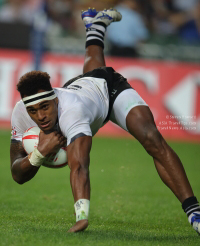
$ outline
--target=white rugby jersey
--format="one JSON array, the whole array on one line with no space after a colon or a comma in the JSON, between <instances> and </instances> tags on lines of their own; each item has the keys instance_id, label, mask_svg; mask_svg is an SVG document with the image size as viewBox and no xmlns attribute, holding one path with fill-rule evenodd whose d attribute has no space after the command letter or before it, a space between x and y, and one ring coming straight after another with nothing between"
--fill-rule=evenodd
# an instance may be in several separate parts
<instances>
[{"instance_id":1,"label":"white rugby jersey","mask_svg":"<svg viewBox=\"0 0 200 246\"><path fill-rule=\"evenodd\" d=\"M103 123L108 113L109 105L109 97L106 79L102 79L90 77L84 77L73 82L66 88L53 88L58 98L58 121L60 129L62 133L67 139L67 145L69 145L73 138L82 133L88 136L94 136L99 129L99 128L103 126ZM21 141L24 132L29 128L38 125L30 118L23 103L21 99L16 105L12 113L11 121L12 131L12 135L11 139L15 139Z\"/></svg>"}]
</instances>

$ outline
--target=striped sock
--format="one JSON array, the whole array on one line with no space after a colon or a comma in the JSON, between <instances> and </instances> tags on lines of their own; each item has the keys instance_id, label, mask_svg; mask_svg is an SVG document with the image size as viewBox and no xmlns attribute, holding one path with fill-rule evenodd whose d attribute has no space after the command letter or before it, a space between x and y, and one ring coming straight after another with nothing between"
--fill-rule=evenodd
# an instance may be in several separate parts
<instances>
[{"instance_id":1,"label":"striped sock","mask_svg":"<svg viewBox=\"0 0 200 246\"><path fill-rule=\"evenodd\" d=\"M189 223L192 224L192 218L194 215L194 213L200 214L200 209L199 202L198 202L196 197L189 197L191 198L187 198L182 204L182 207L185 213L187 214Z\"/></svg>"},{"instance_id":2,"label":"striped sock","mask_svg":"<svg viewBox=\"0 0 200 246\"><path fill-rule=\"evenodd\" d=\"M93 24L88 28L86 30L86 48L91 45L96 45L101 47L104 48L104 37L106 29L107 26L103 23L101 22L97 22Z\"/></svg>"}]
</instances>

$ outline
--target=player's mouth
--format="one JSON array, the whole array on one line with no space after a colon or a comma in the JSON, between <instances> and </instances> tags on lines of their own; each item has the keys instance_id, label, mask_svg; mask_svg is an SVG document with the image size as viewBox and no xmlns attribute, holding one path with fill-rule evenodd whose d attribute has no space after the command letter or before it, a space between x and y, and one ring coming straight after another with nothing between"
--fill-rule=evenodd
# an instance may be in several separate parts
<instances>
[{"instance_id":1,"label":"player's mouth","mask_svg":"<svg viewBox=\"0 0 200 246\"><path fill-rule=\"evenodd\" d=\"M40 123L40 128L45 129L49 127L50 126L50 122L52 121L47 121L49 122L45 122L41 124Z\"/></svg>"}]
</instances>

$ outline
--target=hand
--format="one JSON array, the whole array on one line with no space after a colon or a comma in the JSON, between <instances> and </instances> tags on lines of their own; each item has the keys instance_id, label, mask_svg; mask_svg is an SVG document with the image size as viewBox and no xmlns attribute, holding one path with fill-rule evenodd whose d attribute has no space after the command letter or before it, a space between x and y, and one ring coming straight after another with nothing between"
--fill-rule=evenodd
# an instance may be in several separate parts
<instances>
[{"instance_id":1,"label":"hand","mask_svg":"<svg viewBox=\"0 0 200 246\"><path fill-rule=\"evenodd\" d=\"M84 219L86 220L81 220L77 222L76 223L76 224L69 229L68 232L72 232L70 233L75 232L73 233L85 230L88 226L89 222L88 224L88 220Z\"/></svg>"},{"instance_id":2,"label":"hand","mask_svg":"<svg viewBox=\"0 0 200 246\"><path fill-rule=\"evenodd\" d=\"M48 134L46 134L42 131L40 131L38 147L37 148L40 153L45 157L58 151L61 147L65 147L66 145L66 138L61 134L55 131Z\"/></svg>"}]
</instances>

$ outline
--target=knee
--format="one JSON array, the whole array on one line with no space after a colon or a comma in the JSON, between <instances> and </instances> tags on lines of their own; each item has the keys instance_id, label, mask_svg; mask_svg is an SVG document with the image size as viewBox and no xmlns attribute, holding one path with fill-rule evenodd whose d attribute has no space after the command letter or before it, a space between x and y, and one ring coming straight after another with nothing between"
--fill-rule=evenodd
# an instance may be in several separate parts
<instances>
[{"instance_id":1,"label":"knee","mask_svg":"<svg viewBox=\"0 0 200 246\"><path fill-rule=\"evenodd\" d=\"M159 131L158 131L156 127L151 127L146 130L145 135L144 142L142 143L144 147L148 154L152 156L152 157L156 157L156 156L160 155L160 156L165 154L166 150L165 145L166 147L166 143Z\"/></svg>"}]
</instances>

